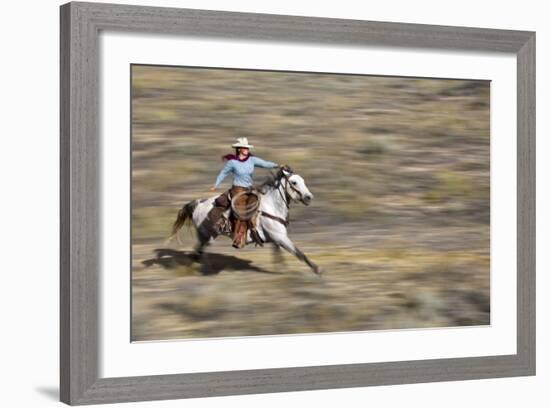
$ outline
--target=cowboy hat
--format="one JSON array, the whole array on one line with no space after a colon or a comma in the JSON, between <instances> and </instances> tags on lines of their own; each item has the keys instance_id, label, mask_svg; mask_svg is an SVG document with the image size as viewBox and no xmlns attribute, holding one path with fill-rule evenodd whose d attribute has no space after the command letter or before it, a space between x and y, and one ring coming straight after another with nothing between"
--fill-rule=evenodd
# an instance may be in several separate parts
<instances>
[{"instance_id":1,"label":"cowboy hat","mask_svg":"<svg viewBox=\"0 0 550 408\"><path fill-rule=\"evenodd\" d=\"M242 138L238 138L237 141L237 143L232 144L232 147L235 148L239 148L239 147L251 149L255 146L249 144L247 138L245 137Z\"/></svg>"}]
</instances>

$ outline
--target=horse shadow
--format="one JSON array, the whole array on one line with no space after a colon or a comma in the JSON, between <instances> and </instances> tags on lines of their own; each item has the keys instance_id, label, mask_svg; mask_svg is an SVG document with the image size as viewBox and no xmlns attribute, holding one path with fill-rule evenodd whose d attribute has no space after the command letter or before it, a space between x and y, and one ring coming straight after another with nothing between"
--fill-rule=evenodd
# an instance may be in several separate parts
<instances>
[{"instance_id":1,"label":"horse shadow","mask_svg":"<svg viewBox=\"0 0 550 408\"><path fill-rule=\"evenodd\" d=\"M182 251L166 248L160 248L154 250L156 257L142 261L142 264L147 267L154 265L158 265L168 269L173 269L182 266L188 267L196 264L200 264L200 271L202 275L216 275L223 271L248 271L266 274L280 274L280 272L271 271L254 265L252 265L252 261L238 258L234 256L215 253L206 253L201 256L194 252L190 251Z\"/></svg>"}]
</instances>

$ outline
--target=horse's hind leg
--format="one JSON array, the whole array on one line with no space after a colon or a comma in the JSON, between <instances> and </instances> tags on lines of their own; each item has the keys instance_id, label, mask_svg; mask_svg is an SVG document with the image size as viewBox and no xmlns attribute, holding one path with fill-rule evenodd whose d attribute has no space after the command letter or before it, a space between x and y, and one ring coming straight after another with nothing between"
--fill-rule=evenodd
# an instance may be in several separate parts
<instances>
[{"instance_id":1,"label":"horse's hind leg","mask_svg":"<svg viewBox=\"0 0 550 408\"><path fill-rule=\"evenodd\" d=\"M207 228L199 227L197 230L197 235L198 241L195 247L195 254L197 261L201 265L200 269L202 274L206 275L210 274L213 268L210 262L208 254L205 251L206 247L218 236L214 234Z\"/></svg>"},{"instance_id":2,"label":"horse's hind leg","mask_svg":"<svg viewBox=\"0 0 550 408\"><path fill-rule=\"evenodd\" d=\"M209 245L211 240L213 236L209 230L207 228L199 227L197 230L197 235L198 241L195 247L194 253L200 258L204 253L205 248Z\"/></svg>"}]
</instances>

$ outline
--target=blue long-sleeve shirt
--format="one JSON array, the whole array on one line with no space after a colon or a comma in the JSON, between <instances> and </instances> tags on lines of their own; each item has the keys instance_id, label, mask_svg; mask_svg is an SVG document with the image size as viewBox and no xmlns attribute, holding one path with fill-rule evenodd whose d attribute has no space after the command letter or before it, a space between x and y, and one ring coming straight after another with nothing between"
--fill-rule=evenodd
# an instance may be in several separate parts
<instances>
[{"instance_id":1,"label":"blue long-sleeve shirt","mask_svg":"<svg viewBox=\"0 0 550 408\"><path fill-rule=\"evenodd\" d=\"M218 187L219 185L227 175L231 173L233 176L233 186L250 187L253 185L252 175L255 167L268 168L275 168L279 165L273 162L263 160L255 156L250 156L244 161L240 161L237 159L230 159L221 170L216 180L214 187Z\"/></svg>"}]
</instances>

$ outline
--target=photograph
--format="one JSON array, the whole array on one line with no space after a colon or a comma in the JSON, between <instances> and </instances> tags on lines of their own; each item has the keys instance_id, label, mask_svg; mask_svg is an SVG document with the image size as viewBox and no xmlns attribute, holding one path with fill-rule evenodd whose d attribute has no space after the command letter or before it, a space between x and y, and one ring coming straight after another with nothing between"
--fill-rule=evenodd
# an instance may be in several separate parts
<instances>
[{"instance_id":1,"label":"photograph","mask_svg":"<svg viewBox=\"0 0 550 408\"><path fill-rule=\"evenodd\" d=\"M490 80L452 79L132 64L131 81L131 342L145 341L459 327L490 325Z\"/></svg>"}]
</instances>

